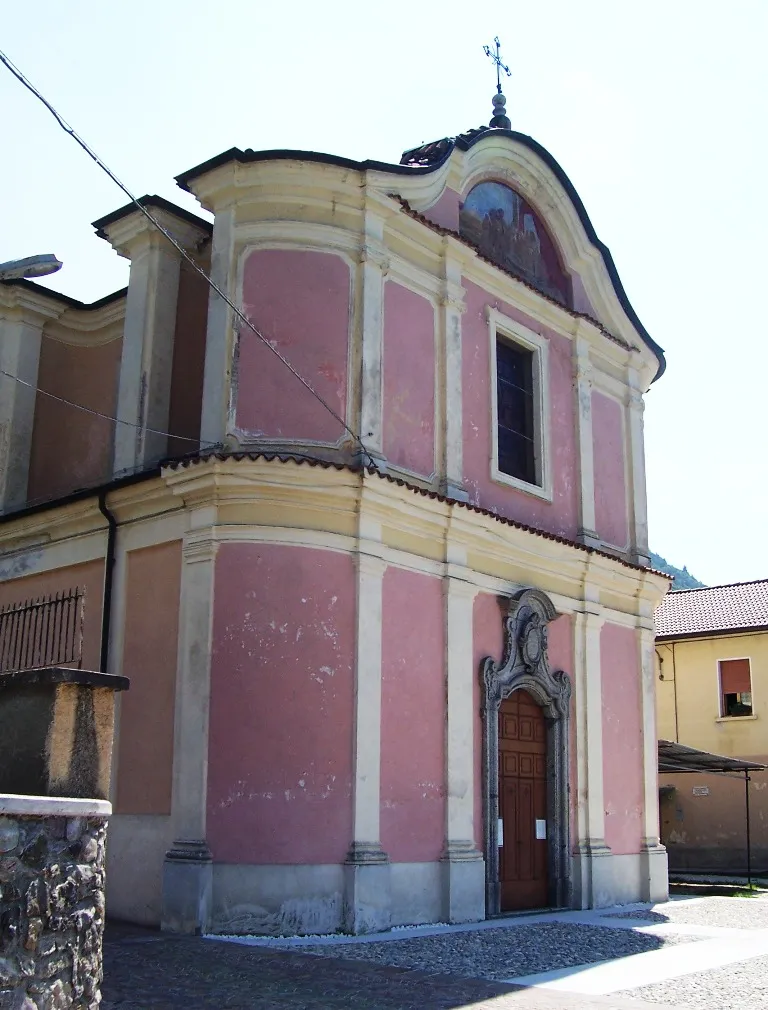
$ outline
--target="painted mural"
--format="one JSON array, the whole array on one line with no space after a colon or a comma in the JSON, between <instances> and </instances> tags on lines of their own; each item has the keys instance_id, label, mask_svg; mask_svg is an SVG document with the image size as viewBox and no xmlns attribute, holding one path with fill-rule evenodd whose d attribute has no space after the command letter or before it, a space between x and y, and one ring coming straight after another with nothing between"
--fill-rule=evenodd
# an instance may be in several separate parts
<instances>
[{"instance_id":1,"label":"painted mural","mask_svg":"<svg viewBox=\"0 0 768 1010\"><path fill-rule=\"evenodd\" d=\"M516 273L543 292L564 304L570 304L570 286L568 277L561 268L554 245L541 220L526 201L508 186L497 182L483 182L474 187L461 207L459 221L460 233L477 247L481 253L502 267Z\"/></svg>"}]
</instances>

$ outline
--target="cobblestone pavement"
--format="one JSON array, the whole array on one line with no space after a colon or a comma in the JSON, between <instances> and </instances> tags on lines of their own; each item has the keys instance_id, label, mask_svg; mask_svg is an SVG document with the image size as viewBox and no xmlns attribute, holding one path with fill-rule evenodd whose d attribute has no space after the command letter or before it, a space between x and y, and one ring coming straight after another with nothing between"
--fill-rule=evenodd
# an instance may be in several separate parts
<instances>
[{"instance_id":1,"label":"cobblestone pavement","mask_svg":"<svg viewBox=\"0 0 768 1010\"><path fill-rule=\"evenodd\" d=\"M103 1010L221 1010L232 1007L250 1010L400 1010L524 1010L666 1010L666 1004L612 996L586 996L530 989L447 973L417 971L386 965L241 945L196 938L172 938L147 930L108 924L105 941ZM674 1010L687 1010L678 1000Z\"/></svg>"},{"instance_id":2,"label":"cobblestone pavement","mask_svg":"<svg viewBox=\"0 0 768 1010\"><path fill-rule=\"evenodd\" d=\"M629 928L620 929L570 922L540 922L528 924L518 925L386 940L373 943L308 945L300 948L302 952L325 957L374 962L402 968L432 972L447 972L498 981L507 981L515 977L609 960L650 951L679 943L696 942L696 938L668 934L663 937L636 932Z\"/></svg>"}]
</instances>

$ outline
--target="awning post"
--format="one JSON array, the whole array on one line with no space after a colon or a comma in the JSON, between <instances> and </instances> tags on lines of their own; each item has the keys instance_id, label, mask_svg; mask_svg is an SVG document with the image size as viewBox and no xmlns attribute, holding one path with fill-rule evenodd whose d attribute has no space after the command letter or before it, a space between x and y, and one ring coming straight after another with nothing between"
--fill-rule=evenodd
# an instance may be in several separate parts
<instances>
[{"instance_id":1,"label":"awning post","mask_svg":"<svg viewBox=\"0 0 768 1010\"><path fill-rule=\"evenodd\" d=\"M749 785L750 779L748 770L744 769L745 785L745 802L746 824L746 838L747 866L748 884L750 891L752 888L751 850L751 834L750 815L749 792Z\"/></svg>"}]
</instances>

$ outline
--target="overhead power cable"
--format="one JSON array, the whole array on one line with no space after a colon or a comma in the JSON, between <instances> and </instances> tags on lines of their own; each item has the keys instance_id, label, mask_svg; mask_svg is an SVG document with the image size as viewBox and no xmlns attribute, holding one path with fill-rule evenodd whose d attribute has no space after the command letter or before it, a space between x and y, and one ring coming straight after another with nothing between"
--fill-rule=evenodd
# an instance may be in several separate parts
<instances>
[{"instance_id":1,"label":"overhead power cable","mask_svg":"<svg viewBox=\"0 0 768 1010\"><path fill-rule=\"evenodd\" d=\"M360 447L372 467L376 468L375 462L363 443L361 438L267 338L194 259L169 231L154 216L115 174L44 96L13 63L5 53L0 50L0 60L19 82L39 100L53 116L59 125L109 177L123 192L144 216L174 247L182 257L224 302L232 311L240 322L248 328L283 364L308 391L335 419Z\"/></svg>"}]
</instances>

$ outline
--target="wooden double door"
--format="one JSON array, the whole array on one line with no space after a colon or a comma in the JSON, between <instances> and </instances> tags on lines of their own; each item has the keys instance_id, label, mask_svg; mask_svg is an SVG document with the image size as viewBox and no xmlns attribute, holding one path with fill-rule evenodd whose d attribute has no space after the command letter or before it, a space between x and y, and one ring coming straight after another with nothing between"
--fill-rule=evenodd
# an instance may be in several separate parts
<instances>
[{"instance_id":1,"label":"wooden double door","mask_svg":"<svg viewBox=\"0 0 768 1010\"><path fill-rule=\"evenodd\" d=\"M542 709L527 692L520 690L514 692L501 703L499 715L499 856L500 900L501 911L547 907L548 903L547 780L547 726Z\"/></svg>"}]
</instances>

